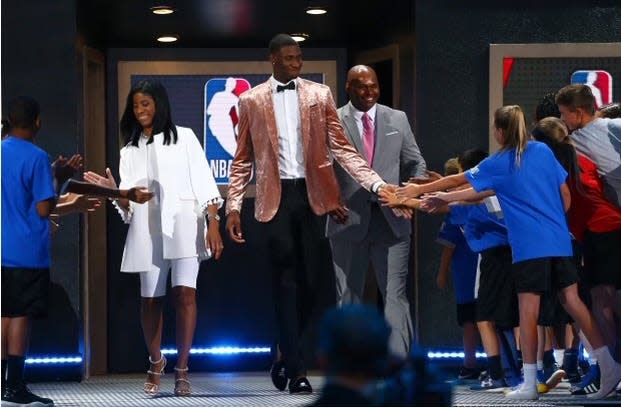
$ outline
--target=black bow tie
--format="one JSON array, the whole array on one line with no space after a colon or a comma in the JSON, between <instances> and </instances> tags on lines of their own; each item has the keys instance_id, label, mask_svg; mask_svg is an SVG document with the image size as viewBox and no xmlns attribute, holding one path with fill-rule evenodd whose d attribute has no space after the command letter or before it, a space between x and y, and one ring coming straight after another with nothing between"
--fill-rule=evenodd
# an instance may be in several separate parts
<instances>
[{"instance_id":1,"label":"black bow tie","mask_svg":"<svg viewBox=\"0 0 621 408\"><path fill-rule=\"evenodd\" d=\"M295 90L295 81L291 81L285 85L277 85L276 90L276 92L282 92L287 89L291 90Z\"/></svg>"}]
</instances>

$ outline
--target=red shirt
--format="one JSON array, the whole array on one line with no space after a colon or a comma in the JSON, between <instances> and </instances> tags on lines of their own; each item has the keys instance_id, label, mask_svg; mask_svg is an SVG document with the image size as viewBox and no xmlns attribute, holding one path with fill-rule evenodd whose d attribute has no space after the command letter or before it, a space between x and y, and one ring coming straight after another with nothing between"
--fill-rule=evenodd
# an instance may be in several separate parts
<instances>
[{"instance_id":1,"label":"red shirt","mask_svg":"<svg viewBox=\"0 0 621 408\"><path fill-rule=\"evenodd\" d=\"M613 204L605 199L603 184L598 174L596 165L589 159L585 156L578 154L577 157L580 170L581 171L580 180L582 184L583 192L579 192L571 181L568 184L571 194L571 205L568 213L569 217L569 226L572 233L580 242L583 238L585 230L598 233L610 232L621 229L621 211Z\"/></svg>"}]
</instances>

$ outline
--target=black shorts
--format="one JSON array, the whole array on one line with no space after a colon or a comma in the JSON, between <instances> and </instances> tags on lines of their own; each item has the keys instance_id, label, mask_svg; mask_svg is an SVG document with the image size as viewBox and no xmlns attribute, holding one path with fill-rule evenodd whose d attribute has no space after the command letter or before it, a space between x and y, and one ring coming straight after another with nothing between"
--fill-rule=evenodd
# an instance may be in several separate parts
<instances>
[{"instance_id":1,"label":"black shorts","mask_svg":"<svg viewBox=\"0 0 621 408\"><path fill-rule=\"evenodd\" d=\"M611 232L601 233L597 233L589 231L585 232L583 249L584 255L584 263L586 282L589 287L593 287L599 285L613 285L617 290L621 289L621 230L617 230Z\"/></svg>"},{"instance_id":2,"label":"black shorts","mask_svg":"<svg viewBox=\"0 0 621 408\"><path fill-rule=\"evenodd\" d=\"M513 271L516 289L518 293L523 293L530 292L542 294L557 291L565 288L577 282L578 278L573 258L574 257L551 257L537 258L518 262L513 264Z\"/></svg>"},{"instance_id":3,"label":"black shorts","mask_svg":"<svg viewBox=\"0 0 621 408\"><path fill-rule=\"evenodd\" d=\"M27 316L35 319L47 317L48 308L48 299L50 287L50 279L49 268L41 269L15 268L2 266L1 271L1 293L2 297L1 304L1 316L10 318Z\"/></svg>"},{"instance_id":4,"label":"black shorts","mask_svg":"<svg viewBox=\"0 0 621 408\"><path fill-rule=\"evenodd\" d=\"M463 327L465 323L476 323L476 301L462 304L456 304L457 318L458 326Z\"/></svg>"},{"instance_id":5,"label":"black shorts","mask_svg":"<svg viewBox=\"0 0 621 408\"><path fill-rule=\"evenodd\" d=\"M512 266L512 255L510 246L502 246L489 249L481 252L480 272L477 302L477 321L492 321L500 328L510 328L518 326L519 322L518 303L517 296L511 271Z\"/></svg>"}]
</instances>

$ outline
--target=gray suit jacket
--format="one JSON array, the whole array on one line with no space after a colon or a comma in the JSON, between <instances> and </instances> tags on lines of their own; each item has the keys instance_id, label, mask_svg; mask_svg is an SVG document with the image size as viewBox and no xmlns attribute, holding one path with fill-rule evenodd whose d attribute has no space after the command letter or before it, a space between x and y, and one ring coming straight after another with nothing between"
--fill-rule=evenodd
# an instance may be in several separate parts
<instances>
[{"instance_id":1,"label":"gray suit jacket","mask_svg":"<svg viewBox=\"0 0 621 408\"><path fill-rule=\"evenodd\" d=\"M415 139L406 115L403 111L395 110L384 105L377 104L377 108L375 121L376 127L376 137L374 158L372 167L382 178L386 183L395 184L408 180L412 176L424 176L426 165ZM328 238L359 240L366 236L368 228L372 204L377 201L376 195L364 189L335 162L334 169L341 189L341 193L346 205L349 209L349 216L346 224L338 224L328 217L326 232ZM353 115L355 108L349 103L337 110L346 134L347 138L360 154L365 156L362 140ZM396 237L402 237L411 233L411 224L409 220L395 216L391 209L382 206L382 212Z\"/></svg>"}]
</instances>

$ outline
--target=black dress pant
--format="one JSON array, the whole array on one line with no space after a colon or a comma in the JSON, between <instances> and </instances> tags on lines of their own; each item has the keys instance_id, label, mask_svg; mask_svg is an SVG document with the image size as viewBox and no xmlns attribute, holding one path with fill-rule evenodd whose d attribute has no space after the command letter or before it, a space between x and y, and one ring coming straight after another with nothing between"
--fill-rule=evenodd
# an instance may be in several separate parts
<instances>
[{"instance_id":1,"label":"black dress pant","mask_svg":"<svg viewBox=\"0 0 621 408\"><path fill-rule=\"evenodd\" d=\"M278 330L278 341L288 379L307 374L301 344L311 331L317 317L317 298L321 277L325 274L326 256L329 252L329 246L324 234L325 230L325 217L318 216L313 213L308 201L305 179L284 180L282 182L282 190L280 206L274 218L265 224L266 236L268 244L268 256L271 265L273 294Z\"/></svg>"}]
</instances>

